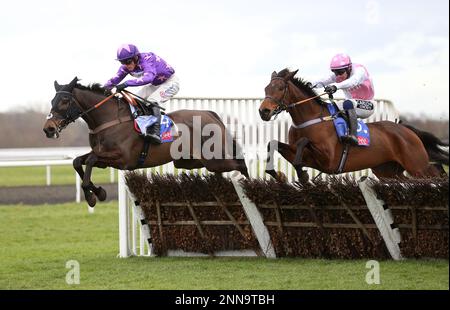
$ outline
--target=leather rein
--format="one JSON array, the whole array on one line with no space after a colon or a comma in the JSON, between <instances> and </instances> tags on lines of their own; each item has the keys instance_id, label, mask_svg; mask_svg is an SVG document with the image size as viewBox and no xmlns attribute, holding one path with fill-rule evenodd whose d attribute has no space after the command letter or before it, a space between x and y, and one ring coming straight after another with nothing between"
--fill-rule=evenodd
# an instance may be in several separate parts
<instances>
[{"instance_id":1,"label":"leather rein","mask_svg":"<svg viewBox=\"0 0 450 310\"><path fill-rule=\"evenodd\" d=\"M118 93L114 93L105 98L93 106L84 111L82 106L76 98L72 92L66 91L57 91L56 95L60 94L64 94L69 96L69 106L64 117L58 126L55 122L55 124L59 133L68 125L73 122L80 117L86 116L89 117L88 113L98 108L112 98ZM128 121L132 120L131 116L127 116L123 117L118 117L117 119L102 124L89 131L90 134L96 134L108 128L119 124ZM52 112L47 118L53 117Z\"/></svg>"},{"instance_id":2,"label":"leather rein","mask_svg":"<svg viewBox=\"0 0 450 310\"><path fill-rule=\"evenodd\" d=\"M271 96L266 96L265 99L269 99L273 101L277 104L277 108L274 111L275 118L280 113L296 106L315 99L327 94L329 94L325 92L318 95L301 100L293 103L287 104L285 102L286 96L288 92L288 81L281 77L272 77L271 82L274 80L282 80L285 84L283 95L281 99L277 99ZM299 129L305 128L318 123L325 121L329 121L335 118L332 116L328 116L322 117L323 116L310 120L297 125L296 126L293 122L292 127Z\"/></svg>"}]
</instances>

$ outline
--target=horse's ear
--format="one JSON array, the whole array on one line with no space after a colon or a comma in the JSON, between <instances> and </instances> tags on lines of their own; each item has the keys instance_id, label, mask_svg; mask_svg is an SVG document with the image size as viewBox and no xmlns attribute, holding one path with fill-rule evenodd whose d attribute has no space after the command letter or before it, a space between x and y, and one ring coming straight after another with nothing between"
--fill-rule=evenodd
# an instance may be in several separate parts
<instances>
[{"instance_id":1,"label":"horse's ear","mask_svg":"<svg viewBox=\"0 0 450 310\"><path fill-rule=\"evenodd\" d=\"M285 80L285 81L289 81L290 80L296 75L299 70L297 68L297 70L290 72L286 75Z\"/></svg>"},{"instance_id":2,"label":"horse's ear","mask_svg":"<svg viewBox=\"0 0 450 310\"><path fill-rule=\"evenodd\" d=\"M69 83L68 87L70 91L74 88L79 79L76 77Z\"/></svg>"},{"instance_id":3,"label":"horse's ear","mask_svg":"<svg viewBox=\"0 0 450 310\"><path fill-rule=\"evenodd\" d=\"M271 78L273 78L277 76L277 72L275 71L274 71L271 76Z\"/></svg>"},{"instance_id":4,"label":"horse's ear","mask_svg":"<svg viewBox=\"0 0 450 310\"><path fill-rule=\"evenodd\" d=\"M54 84L55 90L58 91L62 88L61 87L55 79Z\"/></svg>"}]
</instances>

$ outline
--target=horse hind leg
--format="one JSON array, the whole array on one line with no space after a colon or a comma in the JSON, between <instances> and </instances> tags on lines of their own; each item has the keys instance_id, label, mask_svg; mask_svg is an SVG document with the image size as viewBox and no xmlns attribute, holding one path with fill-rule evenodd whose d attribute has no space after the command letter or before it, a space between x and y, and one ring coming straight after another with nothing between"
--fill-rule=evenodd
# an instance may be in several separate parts
<instances>
[{"instance_id":1,"label":"horse hind leg","mask_svg":"<svg viewBox=\"0 0 450 310\"><path fill-rule=\"evenodd\" d=\"M216 173L221 173L234 171L238 171L247 178L249 178L248 170L244 159L213 159L209 160L201 160L204 166L208 171Z\"/></svg>"},{"instance_id":2,"label":"horse hind leg","mask_svg":"<svg viewBox=\"0 0 450 310\"><path fill-rule=\"evenodd\" d=\"M267 149L268 149L267 163L265 172L270 175L275 179L280 182L286 183L288 180L287 176L283 172L279 172L275 171L274 166L274 153L276 149L286 160L292 164L295 160L297 152L297 148L292 147L288 144L283 143L276 140L273 140L268 143ZM300 163L296 166L294 165L299 178L301 180L305 178Z\"/></svg>"},{"instance_id":3,"label":"horse hind leg","mask_svg":"<svg viewBox=\"0 0 450 310\"><path fill-rule=\"evenodd\" d=\"M448 177L448 175L444 168L442 164L438 163L430 163L430 164L426 172L426 176L431 177Z\"/></svg>"},{"instance_id":4,"label":"horse hind leg","mask_svg":"<svg viewBox=\"0 0 450 310\"><path fill-rule=\"evenodd\" d=\"M248 179L250 178L243 154L242 148L240 146L227 130L225 130L225 135L224 137L226 142L222 144L222 148L220 153L222 158L218 158L214 157L214 155L212 159L203 159L201 160L207 170L212 172L219 173L234 171L238 171L239 172Z\"/></svg>"},{"instance_id":5,"label":"horse hind leg","mask_svg":"<svg viewBox=\"0 0 450 310\"><path fill-rule=\"evenodd\" d=\"M399 163L395 162L388 162L375 167L373 167L372 170L376 177L381 178L391 178L404 179L406 178L404 174L403 173L405 170Z\"/></svg>"},{"instance_id":6,"label":"horse hind leg","mask_svg":"<svg viewBox=\"0 0 450 310\"><path fill-rule=\"evenodd\" d=\"M245 162L244 155L242 148L237 142L234 138L233 141L233 156L234 160L236 160L237 167L237 171L238 171L248 179L250 178L247 166Z\"/></svg>"}]
</instances>

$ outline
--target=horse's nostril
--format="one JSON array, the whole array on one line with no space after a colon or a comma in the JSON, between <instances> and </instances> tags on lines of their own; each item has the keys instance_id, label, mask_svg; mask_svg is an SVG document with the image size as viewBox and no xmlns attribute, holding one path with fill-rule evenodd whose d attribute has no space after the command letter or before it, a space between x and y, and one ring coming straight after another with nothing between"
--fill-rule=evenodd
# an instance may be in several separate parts
<instances>
[{"instance_id":1,"label":"horse's nostril","mask_svg":"<svg viewBox=\"0 0 450 310\"><path fill-rule=\"evenodd\" d=\"M266 108L262 109L261 110L260 108L259 113L261 117L261 118L266 119L270 113L270 110Z\"/></svg>"},{"instance_id":2,"label":"horse's nostril","mask_svg":"<svg viewBox=\"0 0 450 310\"><path fill-rule=\"evenodd\" d=\"M56 131L57 130L53 127L47 127L43 129L43 130L47 136L49 136L53 135Z\"/></svg>"}]
</instances>

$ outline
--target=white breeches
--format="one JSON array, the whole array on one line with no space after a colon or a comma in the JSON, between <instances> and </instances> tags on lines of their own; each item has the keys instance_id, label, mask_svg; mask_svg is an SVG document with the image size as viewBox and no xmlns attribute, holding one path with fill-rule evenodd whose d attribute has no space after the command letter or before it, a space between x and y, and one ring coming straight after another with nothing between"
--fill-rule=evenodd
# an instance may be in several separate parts
<instances>
[{"instance_id":1,"label":"white breeches","mask_svg":"<svg viewBox=\"0 0 450 310\"><path fill-rule=\"evenodd\" d=\"M174 73L169 79L162 84L158 85L147 84L141 87L137 94L141 97L145 98L150 101L160 103L162 103L172 98L176 94L178 93L179 89L179 79Z\"/></svg>"},{"instance_id":2,"label":"white breeches","mask_svg":"<svg viewBox=\"0 0 450 310\"><path fill-rule=\"evenodd\" d=\"M371 100L350 99L346 99L342 101L336 101L336 104L340 110L343 110L343 101L348 100L352 101L354 107L356 112L357 117L363 119L370 117L374 112L375 101Z\"/></svg>"}]
</instances>

